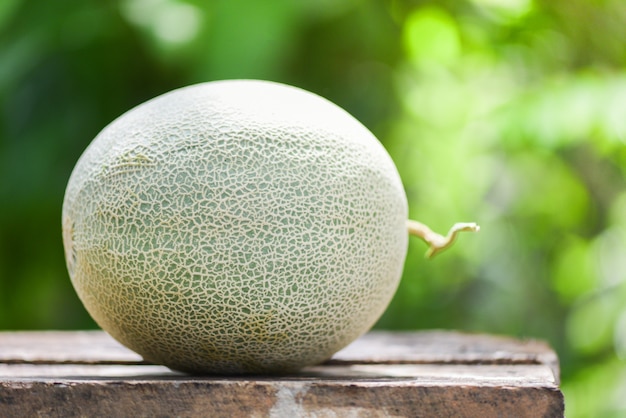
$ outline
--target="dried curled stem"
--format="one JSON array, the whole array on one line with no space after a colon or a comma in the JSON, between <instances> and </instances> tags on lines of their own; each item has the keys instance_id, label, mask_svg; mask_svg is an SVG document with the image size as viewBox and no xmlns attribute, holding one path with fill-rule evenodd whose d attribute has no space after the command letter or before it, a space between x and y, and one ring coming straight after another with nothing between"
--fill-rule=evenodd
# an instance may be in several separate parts
<instances>
[{"instance_id":1,"label":"dried curled stem","mask_svg":"<svg viewBox=\"0 0 626 418\"><path fill-rule=\"evenodd\" d=\"M446 236L441 235L432 231L429 227L419 222L412 220L408 220L407 225L409 233L419 237L429 245L429 248L425 255L427 258L431 258L440 252L451 246L455 240L459 232L465 231L476 232L480 230L480 227L475 223L457 223L453 225Z\"/></svg>"}]
</instances>

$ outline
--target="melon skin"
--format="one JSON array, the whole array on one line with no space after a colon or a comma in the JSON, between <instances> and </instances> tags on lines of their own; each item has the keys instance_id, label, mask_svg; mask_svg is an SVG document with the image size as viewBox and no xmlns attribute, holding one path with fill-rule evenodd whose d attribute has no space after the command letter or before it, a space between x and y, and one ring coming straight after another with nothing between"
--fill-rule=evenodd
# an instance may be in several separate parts
<instances>
[{"instance_id":1,"label":"melon skin","mask_svg":"<svg viewBox=\"0 0 626 418\"><path fill-rule=\"evenodd\" d=\"M205 374L283 373L320 363L370 329L385 310L397 288L407 250L407 200L394 163L377 139L359 122L342 109L317 95L286 85L256 80L231 80L199 84L175 90L135 107L111 123L94 139L79 160L69 179L63 206L63 239L68 269L73 286L89 314L110 335L151 362L185 372Z\"/></svg>"}]
</instances>

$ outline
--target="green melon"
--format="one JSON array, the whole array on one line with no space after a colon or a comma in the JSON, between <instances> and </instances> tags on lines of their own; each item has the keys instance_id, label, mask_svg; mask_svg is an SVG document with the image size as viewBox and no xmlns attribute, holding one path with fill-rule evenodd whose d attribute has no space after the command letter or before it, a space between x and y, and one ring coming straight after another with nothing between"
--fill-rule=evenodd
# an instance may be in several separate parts
<instances>
[{"instance_id":1,"label":"green melon","mask_svg":"<svg viewBox=\"0 0 626 418\"><path fill-rule=\"evenodd\" d=\"M296 88L269 82L241 80L204 83L172 91L140 105L115 120L96 137L78 161L67 186L63 208L63 234L67 266L77 294L95 321L116 339L149 361L187 372L223 374L285 372L321 362L368 330L383 313L398 286L407 249L407 202L399 174L385 149L363 125L337 106L320 97Z\"/></svg>"}]
</instances>

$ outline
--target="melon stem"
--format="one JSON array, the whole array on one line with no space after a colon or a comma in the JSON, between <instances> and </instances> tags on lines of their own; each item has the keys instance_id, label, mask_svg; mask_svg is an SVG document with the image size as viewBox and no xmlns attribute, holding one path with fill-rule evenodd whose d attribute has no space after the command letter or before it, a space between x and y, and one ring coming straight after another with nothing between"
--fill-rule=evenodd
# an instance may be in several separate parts
<instances>
[{"instance_id":1,"label":"melon stem","mask_svg":"<svg viewBox=\"0 0 626 418\"><path fill-rule=\"evenodd\" d=\"M430 246L425 255L426 258L431 258L452 245L456 239L459 232L465 231L476 232L480 230L480 227L475 223L457 223L453 225L446 236L443 236L433 231L426 225L417 221L411 220L406 221L409 234L416 236L420 238Z\"/></svg>"}]
</instances>

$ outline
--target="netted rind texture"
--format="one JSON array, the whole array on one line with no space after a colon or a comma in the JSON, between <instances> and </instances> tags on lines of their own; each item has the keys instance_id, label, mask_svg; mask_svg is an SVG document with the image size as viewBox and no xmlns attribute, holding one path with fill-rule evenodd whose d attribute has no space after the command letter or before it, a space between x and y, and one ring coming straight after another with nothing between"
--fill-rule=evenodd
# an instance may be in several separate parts
<instances>
[{"instance_id":1,"label":"netted rind texture","mask_svg":"<svg viewBox=\"0 0 626 418\"><path fill-rule=\"evenodd\" d=\"M134 108L107 126L81 156L68 183L63 208L63 235L68 270L77 293L94 320L120 342L142 355L146 360L187 372L223 374L285 372L321 362L368 330L387 307L397 287L407 249L407 202L397 170L383 147L369 131L346 112L323 98L302 90L275 83L243 80L203 83L170 92Z\"/></svg>"}]
</instances>

